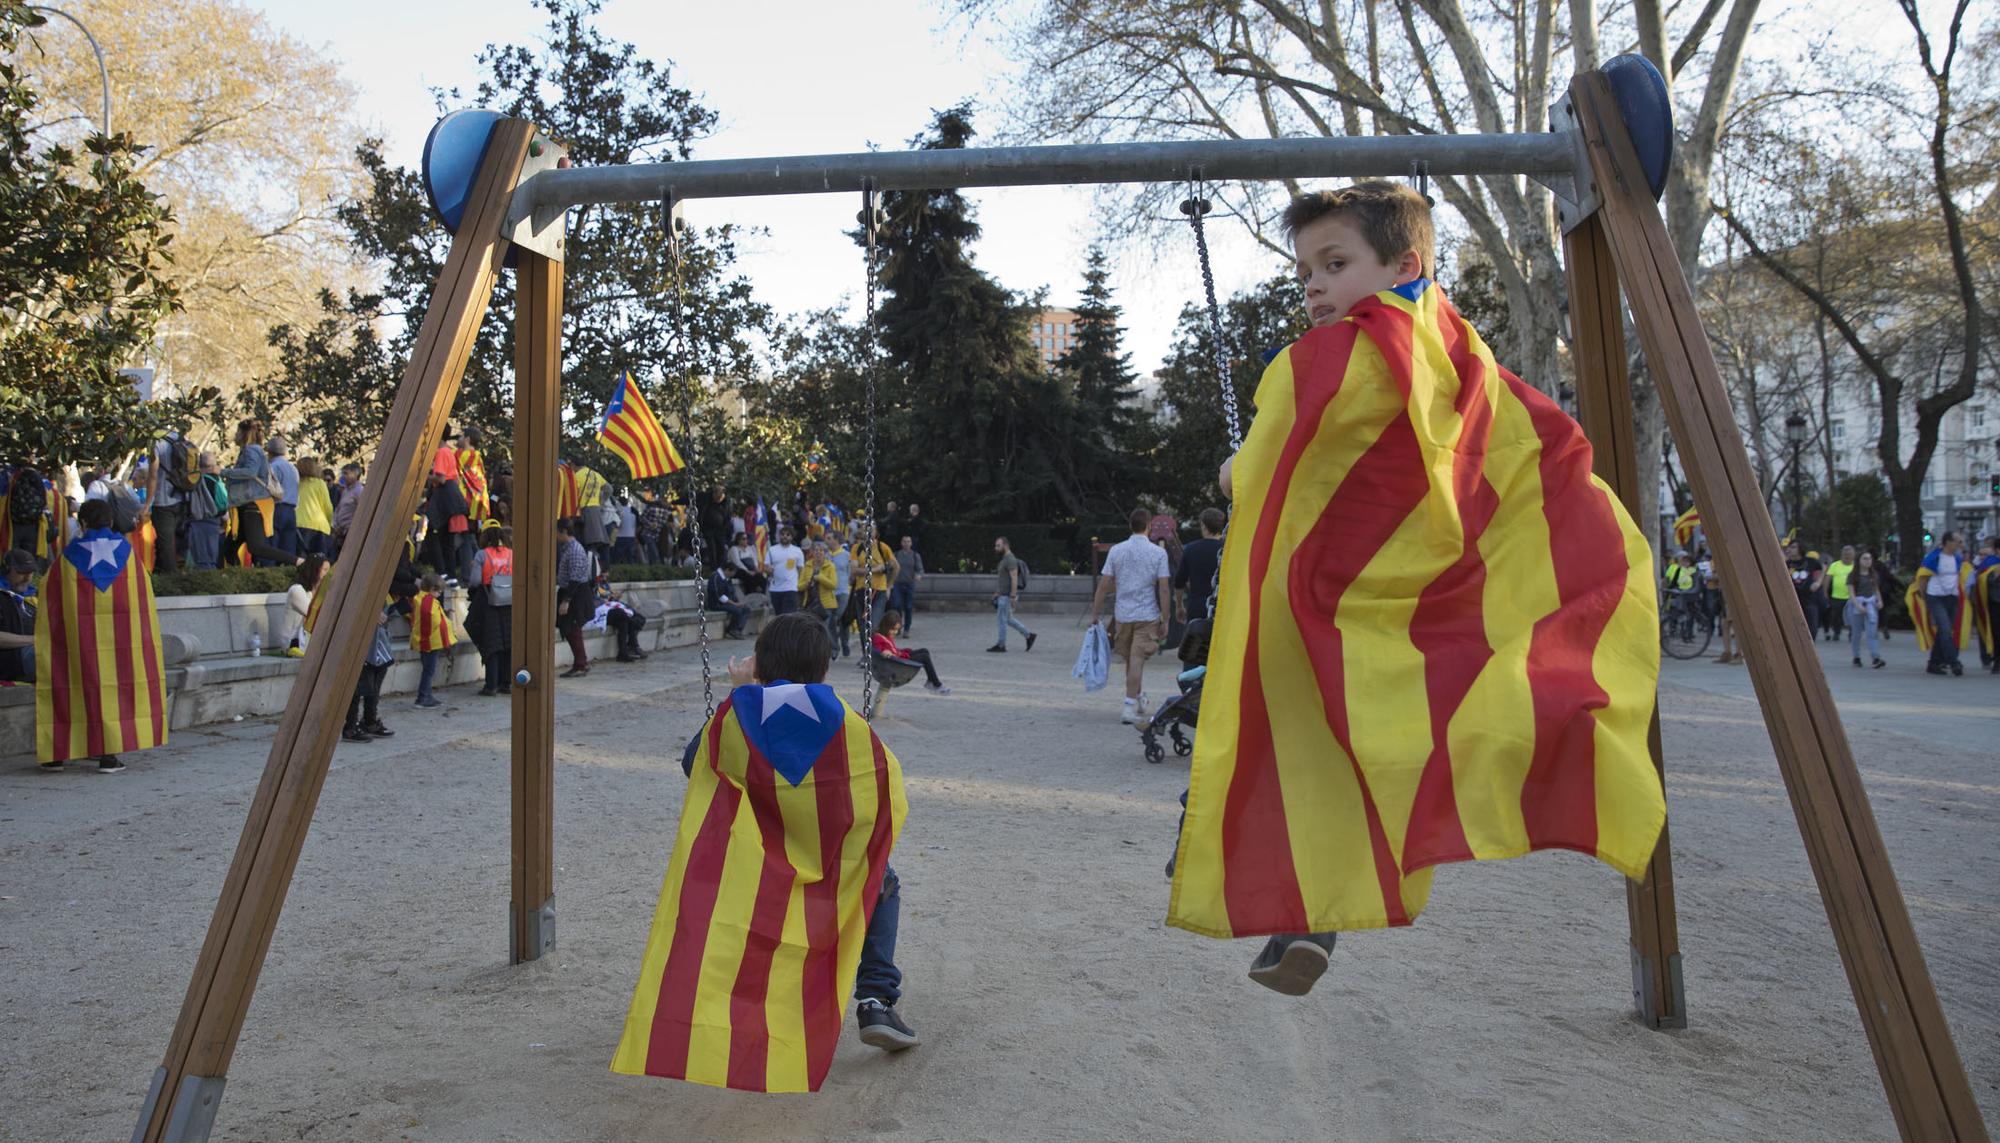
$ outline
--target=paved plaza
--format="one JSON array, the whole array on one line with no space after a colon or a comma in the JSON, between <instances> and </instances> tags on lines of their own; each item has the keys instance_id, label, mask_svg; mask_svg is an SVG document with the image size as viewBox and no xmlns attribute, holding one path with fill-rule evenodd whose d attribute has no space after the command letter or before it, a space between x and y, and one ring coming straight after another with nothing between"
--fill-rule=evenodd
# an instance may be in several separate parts
<instances>
[{"instance_id":1,"label":"paved plaza","mask_svg":"<svg viewBox=\"0 0 2000 1143\"><path fill-rule=\"evenodd\" d=\"M1291 1000L1244 978L1256 942L1213 941L1163 927L1167 858L1187 763L1146 764L1113 689L1088 696L1070 674L1079 634L1074 617L1028 616L1044 634L1035 654L990 655L991 617L921 615L907 644L932 648L954 696L898 691L878 726L909 774L910 819L894 860L903 883L904 1013L925 1037L917 1050L889 1058L845 1035L825 1089L815 1096L758 1096L609 1074L684 790L676 758L701 716L697 656L684 650L562 682L557 696L557 950L539 963L508 967L508 708L455 687L435 712L384 702L393 740L340 746L229 1077L215 1139L280 1141L917 1140L1861 1140L1895 1135L1744 667L1668 662L1662 696L1690 1029L1658 1034L1633 1021L1621 881L1597 863L1564 853L1440 871L1429 910L1414 928L1345 937L1314 994ZM123 1140L165 1045L274 730L267 719L183 731L120 775L0 771L0 1025L10 1030L9 1064L0 1071L0 1141ZM1887 670L1852 670L1843 644L1821 652L1957 1041L1988 1119L2000 1123L2000 860L1999 676L1927 677L1907 632L1884 647ZM1149 677L1155 697L1170 687L1174 663L1161 659ZM859 686L850 660L834 678L851 700Z\"/></svg>"}]
</instances>

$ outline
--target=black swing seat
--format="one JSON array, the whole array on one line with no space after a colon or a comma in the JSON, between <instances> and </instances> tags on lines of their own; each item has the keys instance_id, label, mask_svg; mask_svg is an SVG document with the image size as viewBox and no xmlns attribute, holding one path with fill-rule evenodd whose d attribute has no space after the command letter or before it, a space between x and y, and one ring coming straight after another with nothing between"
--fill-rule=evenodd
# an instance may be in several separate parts
<instances>
[{"instance_id":1,"label":"black swing seat","mask_svg":"<svg viewBox=\"0 0 2000 1143\"><path fill-rule=\"evenodd\" d=\"M877 683L886 688L893 689L912 683L921 673L922 669L919 663L875 653L871 658L871 672Z\"/></svg>"}]
</instances>

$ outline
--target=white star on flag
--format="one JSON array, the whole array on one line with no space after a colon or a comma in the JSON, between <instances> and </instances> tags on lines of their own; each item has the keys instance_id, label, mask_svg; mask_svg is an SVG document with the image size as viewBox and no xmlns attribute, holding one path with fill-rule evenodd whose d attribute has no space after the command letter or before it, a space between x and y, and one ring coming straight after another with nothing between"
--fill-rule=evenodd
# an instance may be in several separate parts
<instances>
[{"instance_id":1,"label":"white star on flag","mask_svg":"<svg viewBox=\"0 0 2000 1143\"><path fill-rule=\"evenodd\" d=\"M790 707L798 710L816 722L822 721L809 697L806 687L800 684L781 684L765 687L761 723L767 723L781 708Z\"/></svg>"},{"instance_id":2,"label":"white star on flag","mask_svg":"<svg viewBox=\"0 0 2000 1143\"><path fill-rule=\"evenodd\" d=\"M83 545L92 553L91 567L103 564L117 566L117 557L121 541L114 538L99 538L82 541Z\"/></svg>"}]
</instances>

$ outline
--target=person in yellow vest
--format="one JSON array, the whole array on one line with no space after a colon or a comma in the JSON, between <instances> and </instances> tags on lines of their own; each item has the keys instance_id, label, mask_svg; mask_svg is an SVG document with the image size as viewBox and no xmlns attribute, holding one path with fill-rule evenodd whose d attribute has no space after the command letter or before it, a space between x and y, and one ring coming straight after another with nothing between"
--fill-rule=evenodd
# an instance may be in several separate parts
<instances>
[{"instance_id":1,"label":"person in yellow vest","mask_svg":"<svg viewBox=\"0 0 2000 1143\"><path fill-rule=\"evenodd\" d=\"M874 525L871 521L856 524L855 540L851 557L852 595L859 597L867 590L872 590L873 597L864 633L874 633L888 604L889 571L897 567L893 551L877 537Z\"/></svg>"},{"instance_id":2,"label":"person in yellow vest","mask_svg":"<svg viewBox=\"0 0 2000 1143\"><path fill-rule=\"evenodd\" d=\"M1848 580L1855 567L1856 551L1852 545L1845 545L1841 550L1839 559L1832 562L1826 567L1826 579L1831 603L1827 611L1826 625L1828 641L1838 641L1845 637L1846 613L1851 596Z\"/></svg>"},{"instance_id":3,"label":"person in yellow vest","mask_svg":"<svg viewBox=\"0 0 2000 1143\"><path fill-rule=\"evenodd\" d=\"M831 646L837 646L836 623L839 612L838 574L824 540L814 540L809 544L807 564L801 579L801 589L806 611L827 626Z\"/></svg>"},{"instance_id":4,"label":"person in yellow vest","mask_svg":"<svg viewBox=\"0 0 2000 1143\"><path fill-rule=\"evenodd\" d=\"M440 658L456 663L452 650L456 637L441 598L442 580L433 572L424 576L420 584L420 592L413 602L411 646L421 657L421 672L415 706L428 708L443 705L433 695L433 684Z\"/></svg>"},{"instance_id":5,"label":"person in yellow vest","mask_svg":"<svg viewBox=\"0 0 2000 1143\"><path fill-rule=\"evenodd\" d=\"M333 508L330 491L324 476L325 469L319 457L304 457L298 464L300 479L296 517L300 555L327 554L329 550Z\"/></svg>"}]
</instances>

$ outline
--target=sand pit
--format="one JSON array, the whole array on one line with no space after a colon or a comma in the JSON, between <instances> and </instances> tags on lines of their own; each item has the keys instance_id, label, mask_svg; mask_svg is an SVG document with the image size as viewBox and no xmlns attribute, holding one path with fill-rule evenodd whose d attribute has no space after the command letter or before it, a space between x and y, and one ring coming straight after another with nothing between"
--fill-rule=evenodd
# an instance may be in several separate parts
<instances>
[{"instance_id":1,"label":"sand pit","mask_svg":"<svg viewBox=\"0 0 2000 1143\"><path fill-rule=\"evenodd\" d=\"M1029 616L1045 634L1035 654L989 655L990 617L921 615L909 643L933 648L955 696L898 692L880 724L908 771L912 815L894 861L903 881L904 1012L926 1042L892 1058L845 1038L822 1094L773 1098L612 1076L608 1071L680 806L679 747L698 725L697 661L686 651L601 670L558 691L557 952L532 966L507 967L507 709L458 687L438 712L391 705L394 740L341 746L229 1078L217 1140L521 1140L1342 1140L1881 1139L1895 1134L1756 708L1739 669L1671 663L1664 698L1690 1030L1653 1033L1630 1017L1625 910L1617 875L1571 854L1440 870L1430 910L1414 929L1348 937L1311 997L1279 998L1243 977L1256 943L1210 941L1163 927L1167 858L1186 761L1147 765L1111 690L1087 696L1069 676L1078 636L1072 617ZM0 772L0 933L11 1060L0 1076L0 1141L123 1140L166 1042L274 727L263 721L189 731L118 776ZM2000 679L1930 680L1908 665L1854 679L1829 668L1959 1046L1989 1118L2000 1108L2000 1014L1988 988L2000 961L1999 784L1990 749ZM1170 687L1172 662L1158 662L1154 692ZM835 677L857 691L851 661Z\"/></svg>"}]
</instances>

